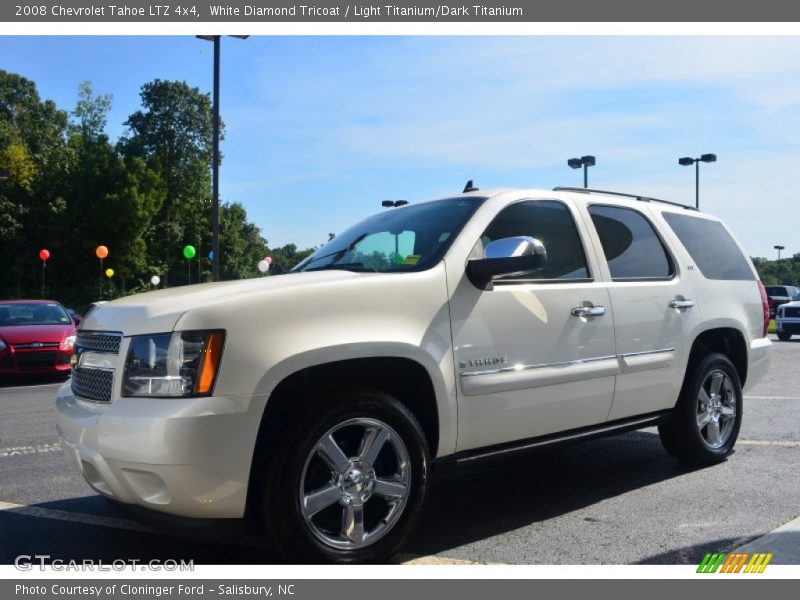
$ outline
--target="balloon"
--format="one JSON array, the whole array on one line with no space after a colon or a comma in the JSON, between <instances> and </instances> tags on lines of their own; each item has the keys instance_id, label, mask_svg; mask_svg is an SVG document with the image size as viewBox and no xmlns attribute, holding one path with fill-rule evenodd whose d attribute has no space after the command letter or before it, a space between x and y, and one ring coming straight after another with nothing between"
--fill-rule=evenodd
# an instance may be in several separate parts
<instances>
[{"instance_id":1,"label":"balloon","mask_svg":"<svg viewBox=\"0 0 800 600\"><path fill-rule=\"evenodd\" d=\"M45 249L41 249L39 253L39 258L44 262L45 262L49 259L50 255L50 254L49 250Z\"/></svg>"},{"instance_id":2,"label":"balloon","mask_svg":"<svg viewBox=\"0 0 800 600\"><path fill-rule=\"evenodd\" d=\"M209 260L213 260L214 258L214 254L213 250L210 250L207 255Z\"/></svg>"},{"instance_id":3,"label":"balloon","mask_svg":"<svg viewBox=\"0 0 800 600\"><path fill-rule=\"evenodd\" d=\"M262 273L264 273L268 271L270 265L269 264L266 260L262 260L258 262L257 266L258 270Z\"/></svg>"},{"instance_id":4,"label":"balloon","mask_svg":"<svg viewBox=\"0 0 800 600\"><path fill-rule=\"evenodd\" d=\"M183 255L186 259L190 260L196 256L196 249L191 245L186 245L183 249Z\"/></svg>"},{"instance_id":5,"label":"balloon","mask_svg":"<svg viewBox=\"0 0 800 600\"><path fill-rule=\"evenodd\" d=\"M160 283L160 277L157 275L153 275L150 281L153 286L158 286Z\"/></svg>"},{"instance_id":6,"label":"balloon","mask_svg":"<svg viewBox=\"0 0 800 600\"><path fill-rule=\"evenodd\" d=\"M110 268L109 268L105 270L105 274L107 278L112 278L114 275L114 270Z\"/></svg>"},{"instance_id":7,"label":"balloon","mask_svg":"<svg viewBox=\"0 0 800 600\"><path fill-rule=\"evenodd\" d=\"M268 256L264 258L264 261L268 263L267 264L271 265L272 261L272 257Z\"/></svg>"},{"instance_id":8,"label":"balloon","mask_svg":"<svg viewBox=\"0 0 800 600\"><path fill-rule=\"evenodd\" d=\"M96 255L100 260L104 259L109 255L109 251L107 247L102 245L97 247L95 251Z\"/></svg>"}]
</instances>

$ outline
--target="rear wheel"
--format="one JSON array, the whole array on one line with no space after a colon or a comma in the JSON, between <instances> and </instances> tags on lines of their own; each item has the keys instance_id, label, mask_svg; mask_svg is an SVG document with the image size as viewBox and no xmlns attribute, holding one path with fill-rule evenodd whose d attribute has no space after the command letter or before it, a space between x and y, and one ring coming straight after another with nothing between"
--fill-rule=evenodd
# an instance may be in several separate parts
<instances>
[{"instance_id":1,"label":"rear wheel","mask_svg":"<svg viewBox=\"0 0 800 600\"><path fill-rule=\"evenodd\" d=\"M778 339L782 341L787 341L791 340L792 334L787 332L778 331L777 334Z\"/></svg>"},{"instance_id":2,"label":"rear wheel","mask_svg":"<svg viewBox=\"0 0 800 600\"><path fill-rule=\"evenodd\" d=\"M261 517L269 542L288 559L345 563L382 561L396 553L412 532L426 494L429 463L429 453L422 429L413 414L394 397L379 391L359 391L311 403L295 413L284 434L269 450L272 454L264 474Z\"/></svg>"},{"instance_id":3,"label":"rear wheel","mask_svg":"<svg viewBox=\"0 0 800 600\"><path fill-rule=\"evenodd\" d=\"M708 464L722 460L731 453L738 437L742 416L742 391L737 371L726 355L715 353L706 357L688 374L672 417L668 422L659 426L659 432L663 445L669 453L684 462L693 465Z\"/></svg>"}]
</instances>

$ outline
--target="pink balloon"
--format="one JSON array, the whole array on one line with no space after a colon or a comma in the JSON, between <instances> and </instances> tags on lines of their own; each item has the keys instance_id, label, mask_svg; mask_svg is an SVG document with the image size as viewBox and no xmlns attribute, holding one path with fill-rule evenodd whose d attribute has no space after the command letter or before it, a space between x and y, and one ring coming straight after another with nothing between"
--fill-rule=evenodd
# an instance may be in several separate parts
<instances>
[{"instance_id":1,"label":"pink balloon","mask_svg":"<svg viewBox=\"0 0 800 600\"><path fill-rule=\"evenodd\" d=\"M269 256L268 256L264 258L264 261L268 263L266 264L271 264L272 262L272 258Z\"/></svg>"}]
</instances>

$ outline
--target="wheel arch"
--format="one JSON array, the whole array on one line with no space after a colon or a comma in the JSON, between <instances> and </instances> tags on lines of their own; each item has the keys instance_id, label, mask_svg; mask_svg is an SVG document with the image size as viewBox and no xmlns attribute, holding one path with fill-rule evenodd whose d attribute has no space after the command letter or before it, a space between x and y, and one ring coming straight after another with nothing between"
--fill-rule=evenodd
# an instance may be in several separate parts
<instances>
[{"instance_id":1,"label":"wheel arch","mask_svg":"<svg viewBox=\"0 0 800 600\"><path fill-rule=\"evenodd\" d=\"M688 360L686 371L687 375L691 373L704 357L712 353L717 352L724 354L730 359L736 369L742 388L744 388L748 372L748 349L746 339L741 330L735 327L723 326L704 330L697 335L693 341Z\"/></svg>"}]
</instances>

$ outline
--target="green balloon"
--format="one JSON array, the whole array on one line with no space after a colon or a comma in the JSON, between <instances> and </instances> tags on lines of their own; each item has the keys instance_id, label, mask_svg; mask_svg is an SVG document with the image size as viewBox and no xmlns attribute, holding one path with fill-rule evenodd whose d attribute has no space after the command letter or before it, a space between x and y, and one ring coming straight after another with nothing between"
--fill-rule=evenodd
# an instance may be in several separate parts
<instances>
[{"instance_id":1,"label":"green balloon","mask_svg":"<svg viewBox=\"0 0 800 600\"><path fill-rule=\"evenodd\" d=\"M188 245L183 248L183 254L185 258L190 260L196 256L196 250L192 245Z\"/></svg>"}]
</instances>

